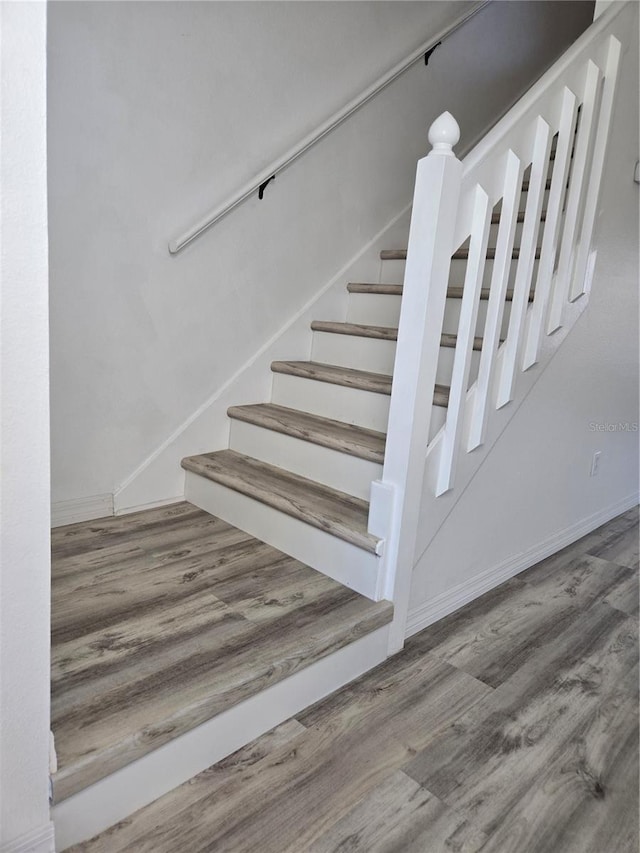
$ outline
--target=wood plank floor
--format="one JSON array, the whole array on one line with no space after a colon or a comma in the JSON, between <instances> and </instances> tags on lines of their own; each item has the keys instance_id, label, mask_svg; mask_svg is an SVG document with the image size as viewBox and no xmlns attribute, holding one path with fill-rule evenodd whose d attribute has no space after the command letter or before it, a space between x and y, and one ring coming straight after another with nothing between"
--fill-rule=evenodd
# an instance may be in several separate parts
<instances>
[{"instance_id":1,"label":"wood plank floor","mask_svg":"<svg viewBox=\"0 0 640 853\"><path fill-rule=\"evenodd\" d=\"M185 502L163 509L57 528L52 535L52 723L60 767L53 784L57 802L210 718L387 623L392 617L392 606L385 602L376 604L241 531Z\"/></svg>"},{"instance_id":2,"label":"wood plank floor","mask_svg":"<svg viewBox=\"0 0 640 853\"><path fill-rule=\"evenodd\" d=\"M282 853L392 853L638 853L638 508L634 509L411 639L402 653L94 839L72 849L89 853L200 851Z\"/></svg>"}]
</instances>

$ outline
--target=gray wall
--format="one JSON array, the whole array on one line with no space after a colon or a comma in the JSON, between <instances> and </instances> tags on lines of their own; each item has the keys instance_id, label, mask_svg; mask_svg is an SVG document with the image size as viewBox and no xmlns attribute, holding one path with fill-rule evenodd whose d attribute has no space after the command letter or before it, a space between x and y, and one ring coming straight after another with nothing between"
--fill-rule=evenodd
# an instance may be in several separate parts
<instances>
[{"instance_id":1,"label":"gray wall","mask_svg":"<svg viewBox=\"0 0 640 853\"><path fill-rule=\"evenodd\" d=\"M427 151L427 126L444 108L453 111L462 126L462 146L474 140L591 21L592 2L501 2L490 5L434 54L427 70L421 63L275 181L262 201L250 200L179 257L168 257L165 243L271 161L472 3L405 2L205 3L177 2L54 2L49 10L49 159L52 435L53 500L62 501L112 492L308 301L364 244L410 201L416 160ZM174 496L169 486L159 485L150 500Z\"/></svg>"}]
</instances>

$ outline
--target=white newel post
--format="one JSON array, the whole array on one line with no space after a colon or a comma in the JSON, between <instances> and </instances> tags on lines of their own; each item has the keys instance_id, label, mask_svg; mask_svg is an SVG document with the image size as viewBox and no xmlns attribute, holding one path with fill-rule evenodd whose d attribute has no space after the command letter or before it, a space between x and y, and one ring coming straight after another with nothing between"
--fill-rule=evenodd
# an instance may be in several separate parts
<instances>
[{"instance_id":1,"label":"white newel post","mask_svg":"<svg viewBox=\"0 0 640 853\"><path fill-rule=\"evenodd\" d=\"M397 651L403 647L425 462L448 281L463 166L452 151L460 136L459 126L451 114L445 111L431 126L428 137L432 147L430 153L418 162L407 256L383 475L381 480L372 483L370 525L372 532L385 537L385 597L394 599L395 613L390 638L390 652Z\"/></svg>"}]
</instances>

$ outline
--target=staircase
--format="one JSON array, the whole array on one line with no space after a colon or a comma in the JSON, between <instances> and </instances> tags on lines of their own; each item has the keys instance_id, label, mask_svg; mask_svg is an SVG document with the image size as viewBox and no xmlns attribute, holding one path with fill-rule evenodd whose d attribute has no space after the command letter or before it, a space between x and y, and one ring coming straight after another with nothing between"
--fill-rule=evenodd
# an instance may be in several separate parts
<instances>
[{"instance_id":1,"label":"staircase","mask_svg":"<svg viewBox=\"0 0 640 853\"><path fill-rule=\"evenodd\" d=\"M104 762L94 749L76 751L75 767L61 769L57 788L61 798L77 796L76 805L56 805L69 842L90 834L90 822L78 831L79 812L102 808L103 788L83 798L83 787L146 756L162 762L152 750L170 748L172 738L212 723L205 737L218 739L212 759L182 768L180 782L292 713L291 700L274 702L266 695L282 681L284 695L308 704L401 648L405 637L414 554L429 542L586 305L595 258L592 241L626 19L624 6L603 16L461 162L453 152L461 134L454 118L445 112L428 131L432 150L418 165L410 231L404 245L392 245L380 252L378 281L348 282L345 316L312 320L310 358L273 361L271 399L230 406L228 446L183 458L186 503L173 511L205 526L210 524L252 554L261 553L275 572L270 582L252 562L242 569L244 596L249 580L264 579L260 605L279 603L283 588L295 600L296 583L342 603L354 624L334 619L331 629L294 615L272 624L273 608L259 631L247 630L239 642L244 669L224 668L226 689L208 679L208 664L197 671L197 686L185 682L185 701L173 695L170 714L155 716L155 700L146 699L153 717L130 728L126 701L111 720ZM83 719L82 702L95 714L97 700L85 684L81 703L73 705L74 678L68 674L64 648L58 657L59 707L66 707L69 754L73 754L74 726L100 728L100 722ZM261 715L263 724L229 738L224 716L237 710L236 701L253 696L252 719ZM226 556L216 562L208 591L216 596L229 593ZM320 665L317 692L301 687L305 667ZM108 579L97 573L104 595L122 594L123 578ZM234 653L232 641L207 647L207 660ZM181 596L181 566L166 580L173 596ZM129 812L123 796L110 812L113 823ZM63 645L77 640L63 620L59 627ZM187 649L174 671L190 666L191 645ZM192 600L195 621L211 618ZM118 779L104 781L117 800ZM186 751L197 752L205 741L191 740ZM253 667L251 647L260 649L258 668ZM176 558L171 542L162 566ZM109 701L111 682L103 678L105 702ZM306 658L295 657L296 643L304 645ZM98 569L105 554L90 558ZM277 650L286 635L286 655Z\"/></svg>"},{"instance_id":2,"label":"staircase","mask_svg":"<svg viewBox=\"0 0 640 853\"><path fill-rule=\"evenodd\" d=\"M273 377L271 402L233 406L227 411L231 422L229 448L188 457L181 461L186 473L185 495L190 502L376 601L384 595L384 539L368 531L371 482L382 478L407 249L381 250L379 283L347 283L348 301L346 320L315 320L311 323L312 343L310 361L274 361L271 366ZM446 417L469 250L465 245L452 255L443 327L438 355L431 424L431 439L443 427ZM488 285L479 293L484 310L479 312L472 348L469 384L476 380L483 340L481 336L490 291ZM486 256L488 280L495 257L500 212L492 214L492 224ZM521 184L519 223L523 223L528 193L528 179ZM507 330L513 295L512 287L506 293L502 329ZM519 233L511 257L510 280L514 280L519 252ZM549 163L549 177L553 172L553 151ZM540 222L544 225L546 210L541 211Z\"/></svg>"}]
</instances>

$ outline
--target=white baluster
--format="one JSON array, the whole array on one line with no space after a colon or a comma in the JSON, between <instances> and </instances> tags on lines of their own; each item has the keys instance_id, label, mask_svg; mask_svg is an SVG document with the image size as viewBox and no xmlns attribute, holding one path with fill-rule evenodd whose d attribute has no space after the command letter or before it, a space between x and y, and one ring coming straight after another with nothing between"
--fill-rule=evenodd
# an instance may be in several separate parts
<instances>
[{"instance_id":1,"label":"white baluster","mask_svg":"<svg viewBox=\"0 0 640 853\"><path fill-rule=\"evenodd\" d=\"M535 135L533 155L521 242L506 340L504 344L502 369L500 376L496 406L500 408L512 399L516 374L518 353L521 348L525 315L529 302L529 296L532 280L540 221L545 189L551 142L550 126L540 115L535 122Z\"/></svg>"},{"instance_id":2,"label":"white baluster","mask_svg":"<svg viewBox=\"0 0 640 853\"><path fill-rule=\"evenodd\" d=\"M436 495L442 494L453 486L456 462L462 433L473 346L486 259L489 231L491 220L491 210L487 193L478 185L475 190L469 251L463 290L462 300L445 426L440 447L439 471L436 489Z\"/></svg>"},{"instance_id":3,"label":"white baluster","mask_svg":"<svg viewBox=\"0 0 640 853\"><path fill-rule=\"evenodd\" d=\"M568 177L571 153L574 141L577 112L577 98L566 86L563 93L557 145L555 155L552 181L547 206L544 233L533 304L530 312L529 323L522 366L523 371L527 369L537 361L542 330L548 304L562 218L562 208Z\"/></svg>"},{"instance_id":4,"label":"white baluster","mask_svg":"<svg viewBox=\"0 0 640 853\"><path fill-rule=\"evenodd\" d=\"M473 450L484 442L486 431L489 395L492 384L505 304L505 300L511 268L522 182L523 170L521 160L509 149L506 159L500 220L483 336L483 341L468 442L468 451Z\"/></svg>"},{"instance_id":5,"label":"white baluster","mask_svg":"<svg viewBox=\"0 0 640 853\"><path fill-rule=\"evenodd\" d=\"M601 76L601 71L593 61L589 60L585 74L584 96L576 141L561 239L560 256L550 303L547 333L550 334L562 325L563 309L568 297L574 264L580 205L584 178L587 171L589 150Z\"/></svg>"},{"instance_id":6,"label":"white baluster","mask_svg":"<svg viewBox=\"0 0 640 853\"><path fill-rule=\"evenodd\" d=\"M621 45L618 39L612 36L608 40L604 83L596 136L593 150L591 171L588 180L583 223L576 260L573 280L570 295L571 300L578 298L581 294L590 290L595 257L589 263L592 236L596 217L601 180L604 167L616 88L621 51Z\"/></svg>"}]
</instances>

